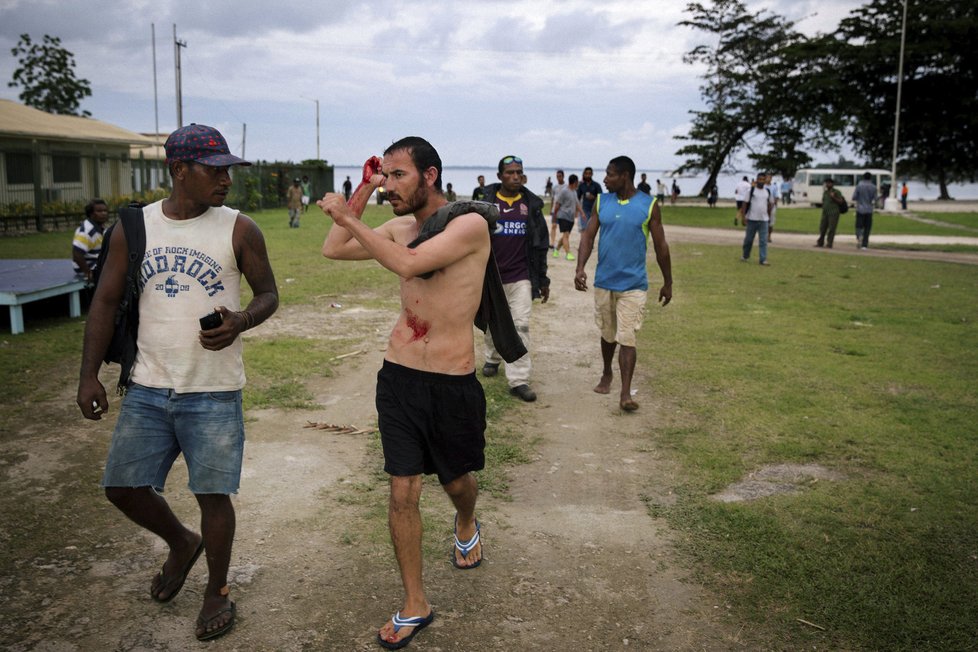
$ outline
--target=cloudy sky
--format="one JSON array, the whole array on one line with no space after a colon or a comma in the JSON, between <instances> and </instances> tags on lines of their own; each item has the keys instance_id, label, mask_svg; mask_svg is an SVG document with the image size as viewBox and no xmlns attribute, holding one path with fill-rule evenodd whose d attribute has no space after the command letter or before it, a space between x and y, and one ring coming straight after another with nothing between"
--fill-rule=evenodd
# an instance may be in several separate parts
<instances>
[{"instance_id":1,"label":"cloudy sky","mask_svg":"<svg viewBox=\"0 0 978 652\"><path fill-rule=\"evenodd\" d=\"M682 63L682 55L706 37L678 25L686 2L666 0L542 0L308 1L284 3L250 0L204 2L133 0L0 0L0 97L16 100L20 89L6 87L18 62L9 52L23 32L39 42L44 34L58 36L75 57L77 76L90 80L93 94L81 104L95 118L143 133L155 128L152 24L156 34L156 85L159 127L165 133L177 128L173 33L188 46L181 50L183 121L216 125L226 136L233 151L252 159L296 161L316 157L316 100L319 112L319 155L333 164L357 164L403 135L423 135L437 147L446 165L492 165L502 154L519 153L528 167L600 165L620 153L631 155L641 169L673 169L679 162L674 136L688 130L689 110L702 107L698 91L702 70ZM795 21L803 32L830 31L862 2L854 0L746 0L750 9L769 9Z\"/></svg>"}]
</instances>

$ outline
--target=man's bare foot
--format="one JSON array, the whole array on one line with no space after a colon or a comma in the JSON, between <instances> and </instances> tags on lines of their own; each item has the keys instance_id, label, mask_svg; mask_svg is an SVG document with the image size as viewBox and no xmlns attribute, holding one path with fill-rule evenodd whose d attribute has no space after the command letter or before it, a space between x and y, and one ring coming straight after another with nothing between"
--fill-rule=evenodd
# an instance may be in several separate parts
<instances>
[{"instance_id":1,"label":"man's bare foot","mask_svg":"<svg viewBox=\"0 0 978 652\"><path fill-rule=\"evenodd\" d=\"M404 612L399 612L382 627L378 632L378 642L386 649L399 649L407 645L416 633L432 622L434 615L430 605L427 605L427 615L420 613L414 614L405 608ZM416 624L412 625L405 624L405 622L414 619Z\"/></svg>"},{"instance_id":2,"label":"man's bare foot","mask_svg":"<svg viewBox=\"0 0 978 652\"><path fill-rule=\"evenodd\" d=\"M203 550L202 537L191 532L182 546L170 550L168 557L162 568L152 580L150 592L152 598L159 602L167 602L173 599L182 588L187 576Z\"/></svg>"},{"instance_id":3,"label":"man's bare foot","mask_svg":"<svg viewBox=\"0 0 978 652\"><path fill-rule=\"evenodd\" d=\"M611 374L603 374L598 384L594 387L593 392L601 394L610 394L610 388L613 377Z\"/></svg>"},{"instance_id":4,"label":"man's bare foot","mask_svg":"<svg viewBox=\"0 0 978 652\"><path fill-rule=\"evenodd\" d=\"M230 588L226 586L221 589L217 595L207 595L204 600L203 606L198 616L196 626L195 635L198 640L210 640L221 636L230 631L234 624L236 615L236 604L228 598Z\"/></svg>"},{"instance_id":5,"label":"man's bare foot","mask_svg":"<svg viewBox=\"0 0 978 652\"><path fill-rule=\"evenodd\" d=\"M620 405L621 409L627 412L635 411L639 408L639 404L630 398L620 400Z\"/></svg>"}]
</instances>

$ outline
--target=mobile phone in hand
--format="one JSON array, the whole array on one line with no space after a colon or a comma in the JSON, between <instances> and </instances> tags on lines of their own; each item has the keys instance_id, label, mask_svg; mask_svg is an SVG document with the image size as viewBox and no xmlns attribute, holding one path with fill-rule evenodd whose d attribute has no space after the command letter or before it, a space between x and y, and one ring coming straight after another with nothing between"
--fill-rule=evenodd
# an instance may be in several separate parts
<instances>
[{"instance_id":1,"label":"mobile phone in hand","mask_svg":"<svg viewBox=\"0 0 978 652\"><path fill-rule=\"evenodd\" d=\"M201 330L208 330L216 328L222 324L223 319L221 313L215 311L199 319Z\"/></svg>"}]
</instances>

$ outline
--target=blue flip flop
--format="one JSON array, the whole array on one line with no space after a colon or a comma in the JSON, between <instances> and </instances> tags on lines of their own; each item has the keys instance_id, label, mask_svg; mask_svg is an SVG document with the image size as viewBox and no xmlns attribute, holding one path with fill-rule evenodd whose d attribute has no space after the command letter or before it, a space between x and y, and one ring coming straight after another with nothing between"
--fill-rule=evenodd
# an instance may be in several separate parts
<instances>
[{"instance_id":1,"label":"blue flip flop","mask_svg":"<svg viewBox=\"0 0 978 652\"><path fill-rule=\"evenodd\" d=\"M476 531L473 537L469 540L465 542L460 541L457 536L457 515L456 513L455 525L454 548L451 554L451 561L454 567L461 570L467 570L477 568L482 562L481 558L472 565L465 566L459 565L455 553L456 550L460 552L463 559L466 559L468 555L480 541L481 527L477 519L476 522Z\"/></svg>"},{"instance_id":2,"label":"blue flip flop","mask_svg":"<svg viewBox=\"0 0 978 652\"><path fill-rule=\"evenodd\" d=\"M395 634L401 627L414 627L413 631L406 637L396 642L385 641L378 632L377 639L379 644L384 648L390 650L396 650L406 647L415 636L424 628L433 622L435 615L433 610L425 617L417 616L419 617L401 618L399 610L392 618Z\"/></svg>"}]
</instances>

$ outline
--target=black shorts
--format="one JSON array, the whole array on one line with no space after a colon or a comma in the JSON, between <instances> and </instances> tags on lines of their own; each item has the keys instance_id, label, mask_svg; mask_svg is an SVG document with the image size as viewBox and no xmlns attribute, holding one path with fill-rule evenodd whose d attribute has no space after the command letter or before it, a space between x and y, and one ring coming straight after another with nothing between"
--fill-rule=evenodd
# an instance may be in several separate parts
<instances>
[{"instance_id":1,"label":"black shorts","mask_svg":"<svg viewBox=\"0 0 978 652\"><path fill-rule=\"evenodd\" d=\"M568 233L572 232L574 224L573 220L570 221L559 219L557 222L560 233Z\"/></svg>"},{"instance_id":2,"label":"black shorts","mask_svg":"<svg viewBox=\"0 0 978 652\"><path fill-rule=\"evenodd\" d=\"M458 376L414 370L385 360L377 378L376 404L386 472L394 477L436 473L441 484L446 484L469 472L484 469L486 406L484 392L474 373Z\"/></svg>"}]
</instances>

